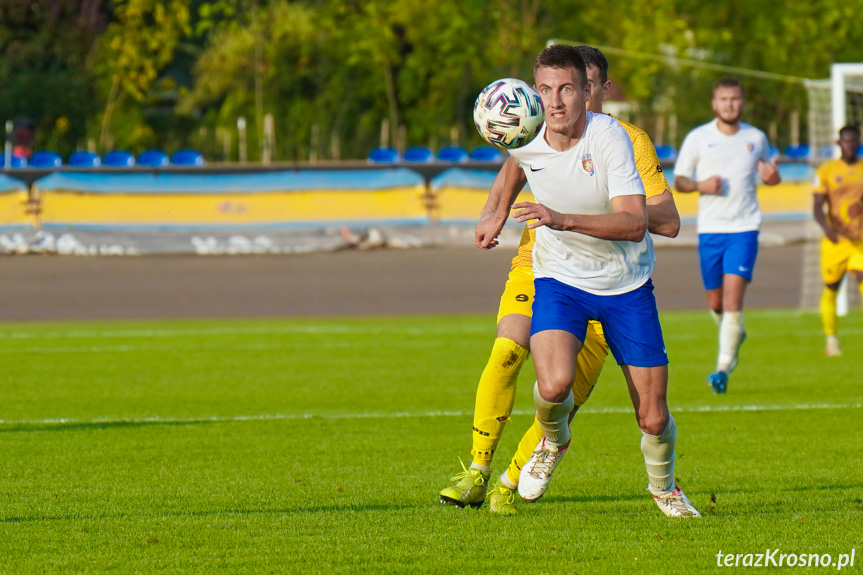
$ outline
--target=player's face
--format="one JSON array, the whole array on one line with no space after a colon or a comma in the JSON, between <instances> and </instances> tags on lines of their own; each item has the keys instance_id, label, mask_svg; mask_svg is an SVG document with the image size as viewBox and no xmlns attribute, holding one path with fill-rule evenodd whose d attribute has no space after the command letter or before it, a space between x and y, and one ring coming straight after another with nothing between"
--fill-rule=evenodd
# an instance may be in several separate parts
<instances>
[{"instance_id":1,"label":"player's face","mask_svg":"<svg viewBox=\"0 0 863 575\"><path fill-rule=\"evenodd\" d=\"M602 113L602 103L607 97L611 87L611 81L602 82L601 73L598 67L591 66L587 66L587 79L591 89L591 94L587 106L588 111L596 113Z\"/></svg>"},{"instance_id":2,"label":"player's face","mask_svg":"<svg viewBox=\"0 0 863 575\"><path fill-rule=\"evenodd\" d=\"M744 103L742 89L737 86L720 86L715 89L712 104L713 110L717 117L723 122L729 124L735 124L739 121L742 114Z\"/></svg>"},{"instance_id":3,"label":"player's face","mask_svg":"<svg viewBox=\"0 0 863 575\"><path fill-rule=\"evenodd\" d=\"M548 130L569 137L580 137L579 131L585 116L585 106L590 98L591 90L589 83L583 88L578 72L573 68L559 68L541 67L535 71L536 88L542 99L545 110L545 120Z\"/></svg>"},{"instance_id":4,"label":"player's face","mask_svg":"<svg viewBox=\"0 0 863 575\"><path fill-rule=\"evenodd\" d=\"M850 131L844 131L840 136L837 142L841 150L842 159L847 160L853 160L857 158L857 151L860 145L860 137Z\"/></svg>"}]
</instances>

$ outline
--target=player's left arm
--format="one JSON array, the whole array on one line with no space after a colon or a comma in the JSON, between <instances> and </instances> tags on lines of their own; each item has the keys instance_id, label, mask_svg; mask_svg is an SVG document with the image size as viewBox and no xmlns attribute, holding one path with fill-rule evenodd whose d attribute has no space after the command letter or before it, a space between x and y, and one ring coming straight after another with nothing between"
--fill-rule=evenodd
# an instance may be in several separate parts
<instances>
[{"instance_id":1,"label":"player's left arm","mask_svg":"<svg viewBox=\"0 0 863 575\"><path fill-rule=\"evenodd\" d=\"M644 194L614 196L610 201L613 213L584 215L580 214L563 214L538 203L523 202L512 206L519 211L514 213L515 219L522 223L532 220L537 220L528 225L529 230L544 226L554 230L577 232L604 240L640 242L644 237L648 228L646 201Z\"/></svg>"},{"instance_id":2,"label":"player's left arm","mask_svg":"<svg viewBox=\"0 0 863 575\"><path fill-rule=\"evenodd\" d=\"M769 147L766 136L763 136L762 147L763 153L757 164L757 169L760 179L767 185L776 185L781 182L781 178L776 158L769 159Z\"/></svg>"}]
</instances>

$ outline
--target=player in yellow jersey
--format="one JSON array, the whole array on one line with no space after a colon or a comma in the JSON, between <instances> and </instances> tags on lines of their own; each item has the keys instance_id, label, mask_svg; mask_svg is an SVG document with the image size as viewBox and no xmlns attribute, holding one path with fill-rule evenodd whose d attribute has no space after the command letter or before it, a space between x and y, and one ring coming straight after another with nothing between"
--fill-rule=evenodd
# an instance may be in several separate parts
<instances>
[{"instance_id":1,"label":"player in yellow jersey","mask_svg":"<svg viewBox=\"0 0 863 575\"><path fill-rule=\"evenodd\" d=\"M821 246L822 277L825 284L820 306L824 332L826 336L826 355L831 356L842 355L837 336L837 321L836 304L838 287L846 272L853 274L863 294L863 164L858 157L858 149L861 143L860 130L855 126L846 126L840 129L838 143L841 150L841 157L825 163L816 171L813 207L814 217L824 231Z\"/></svg>"},{"instance_id":2,"label":"player in yellow jersey","mask_svg":"<svg viewBox=\"0 0 863 575\"><path fill-rule=\"evenodd\" d=\"M532 253L535 231L526 227L502 296L498 314L498 329L491 355L478 385L474 415L472 461L471 467L452 479L454 484L440 491L440 502L461 507L480 507L488 497L490 510L494 513L509 514L515 512L515 492L521 470L544 435L536 420L521 440L518 450L507 470L488 491L492 458L513 408L518 374L528 357L534 286ZM679 233L680 222L678 213L651 141L645 132L630 124L620 122L632 140L636 165L646 191L649 231L673 238ZM590 322L582 349L577 358L576 375L572 389L575 405L569 420L586 401L597 381L609 349L598 322ZM587 110L602 113L602 102L608 95L611 85L607 77L608 64L603 54L595 48L581 46L577 49L587 65L587 77L592 89ZM510 157L495 179L477 229L477 246L481 247L483 220L494 217L502 189L522 189L526 181L524 173ZM492 241L488 247L495 247L498 242ZM646 452L647 465L652 465Z\"/></svg>"}]
</instances>

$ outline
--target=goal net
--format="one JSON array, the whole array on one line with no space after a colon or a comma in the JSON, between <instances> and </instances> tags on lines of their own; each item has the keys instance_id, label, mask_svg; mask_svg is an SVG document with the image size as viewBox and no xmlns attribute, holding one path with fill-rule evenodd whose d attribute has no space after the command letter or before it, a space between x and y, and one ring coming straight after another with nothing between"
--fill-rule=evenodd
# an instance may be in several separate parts
<instances>
[{"instance_id":1,"label":"goal net","mask_svg":"<svg viewBox=\"0 0 863 575\"><path fill-rule=\"evenodd\" d=\"M840 127L850 124L863 125L863 64L834 64L831 68L831 78L822 80L811 80L806 82L809 102L809 124L810 160L815 167L826 161L838 156L838 148L835 144ZM804 249L803 274L800 307L804 309L818 308L823 286L820 269L820 242L823 232L811 216L807 224L807 239ZM840 296L837 304L840 315L846 315L849 307L859 305L860 295L858 289L849 289L847 275L840 289Z\"/></svg>"}]
</instances>

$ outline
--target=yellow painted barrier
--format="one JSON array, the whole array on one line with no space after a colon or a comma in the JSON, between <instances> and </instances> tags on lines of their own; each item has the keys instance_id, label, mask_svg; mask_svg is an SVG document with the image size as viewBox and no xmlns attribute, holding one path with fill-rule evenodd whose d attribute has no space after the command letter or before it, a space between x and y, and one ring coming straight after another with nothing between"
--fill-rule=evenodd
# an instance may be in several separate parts
<instances>
[{"instance_id":1,"label":"yellow painted barrier","mask_svg":"<svg viewBox=\"0 0 863 575\"><path fill-rule=\"evenodd\" d=\"M270 224L275 223L315 223L389 220L403 222L426 220L428 216L424 203L425 187L366 191L318 190L307 192L280 192L245 194L92 194L62 190L54 190L41 196L41 222L43 226L56 225L210 225Z\"/></svg>"},{"instance_id":2,"label":"yellow painted barrier","mask_svg":"<svg viewBox=\"0 0 863 575\"><path fill-rule=\"evenodd\" d=\"M284 227L320 227L330 225L399 225L422 224L429 222L425 185L421 176L403 170L348 173L274 173L243 176L231 175L184 176L180 175L149 175L57 174L36 182L34 189L41 202L41 227L77 227L112 228L269 226Z\"/></svg>"},{"instance_id":3,"label":"yellow painted barrier","mask_svg":"<svg viewBox=\"0 0 863 575\"><path fill-rule=\"evenodd\" d=\"M33 218L28 212L28 193L24 190L13 190L9 191L0 192L0 227L7 227L30 226L34 225Z\"/></svg>"}]
</instances>

